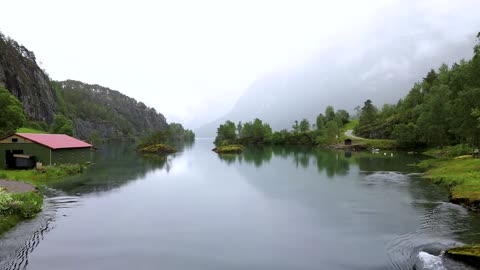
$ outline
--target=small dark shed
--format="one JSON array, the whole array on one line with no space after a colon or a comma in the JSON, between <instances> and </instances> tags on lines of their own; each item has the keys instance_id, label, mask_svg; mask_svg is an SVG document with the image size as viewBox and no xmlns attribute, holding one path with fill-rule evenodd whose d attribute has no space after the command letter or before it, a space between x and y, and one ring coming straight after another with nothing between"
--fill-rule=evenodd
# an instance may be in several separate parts
<instances>
[{"instance_id":1,"label":"small dark shed","mask_svg":"<svg viewBox=\"0 0 480 270\"><path fill-rule=\"evenodd\" d=\"M39 134L17 133L0 139L0 168L31 168L35 167L36 162L40 162L44 165L49 165L71 163L73 164L87 162L91 160L91 145L70 136L62 134Z\"/></svg>"},{"instance_id":2,"label":"small dark shed","mask_svg":"<svg viewBox=\"0 0 480 270\"><path fill-rule=\"evenodd\" d=\"M345 145L351 145L352 144L352 140L350 139L345 139L344 142Z\"/></svg>"}]
</instances>

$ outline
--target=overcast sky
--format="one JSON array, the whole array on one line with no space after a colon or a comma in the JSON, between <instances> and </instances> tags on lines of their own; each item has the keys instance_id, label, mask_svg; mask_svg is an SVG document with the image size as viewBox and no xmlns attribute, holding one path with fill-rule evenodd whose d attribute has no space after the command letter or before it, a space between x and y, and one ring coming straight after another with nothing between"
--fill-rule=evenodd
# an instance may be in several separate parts
<instances>
[{"instance_id":1,"label":"overcast sky","mask_svg":"<svg viewBox=\"0 0 480 270\"><path fill-rule=\"evenodd\" d=\"M462 17L462 12L473 13L472 6L480 8L478 0L448 1L444 0L406 1L393 0L309 1L260 1L193 0L149 1L144 0L114 1L84 0L80 1L17 0L3 2L0 17L0 31L36 53L37 60L54 80L73 79L112 88L154 107L171 121L181 122L191 129L215 119L229 111L242 92L257 79L267 73L280 69L286 69L297 66L310 56L334 44L351 40L367 32L372 23L381 23L383 11L401 5L416 5L434 18L447 15L451 18ZM447 21L438 27L448 27Z\"/></svg>"}]
</instances>

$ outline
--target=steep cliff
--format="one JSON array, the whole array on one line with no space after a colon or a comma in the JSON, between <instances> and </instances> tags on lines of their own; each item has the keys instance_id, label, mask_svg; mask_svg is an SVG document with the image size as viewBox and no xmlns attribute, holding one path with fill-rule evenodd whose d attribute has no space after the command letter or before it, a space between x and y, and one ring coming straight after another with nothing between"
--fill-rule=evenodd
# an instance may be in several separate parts
<instances>
[{"instance_id":1,"label":"steep cliff","mask_svg":"<svg viewBox=\"0 0 480 270\"><path fill-rule=\"evenodd\" d=\"M97 135L104 139L130 139L140 136L143 132L166 129L168 125L164 116L153 109L146 106L145 104L111 89L97 85L86 84L78 81L70 80L59 82L51 81L46 73L37 65L34 53L30 51L12 39L6 37L0 32L0 84L20 100L27 114L29 120L51 124L57 114L62 114L74 121L74 136L83 139L87 139L93 134Z\"/></svg>"},{"instance_id":2,"label":"steep cliff","mask_svg":"<svg viewBox=\"0 0 480 270\"><path fill-rule=\"evenodd\" d=\"M31 120L42 121L51 124L54 118L56 110L56 105L54 92L49 83L49 78L41 68L37 65L34 53L28 50L23 46L19 45L16 41L6 37L0 32L0 85L7 89L21 101L28 116Z\"/></svg>"},{"instance_id":3,"label":"steep cliff","mask_svg":"<svg viewBox=\"0 0 480 270\"><path fill-rule=\"evenodd\" d=\"M119 139L126 139L137 137L146 131L165 129L168 125L164 116L152 108L147 107L145 104L114 90L98 85L86 84L78 81L70 80L59 82L53 82L54 87L58 93L59 111L66 115L74 121L74 131L76 136L82 138L88 138L95 130L102 138Z\"/></svg>"}]
</instances>

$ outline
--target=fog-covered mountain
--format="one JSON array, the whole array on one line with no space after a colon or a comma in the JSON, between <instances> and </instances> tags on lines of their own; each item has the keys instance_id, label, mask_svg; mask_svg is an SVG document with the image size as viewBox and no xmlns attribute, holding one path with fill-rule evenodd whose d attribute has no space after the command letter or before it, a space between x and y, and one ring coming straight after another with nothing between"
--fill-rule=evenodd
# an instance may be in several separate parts
<instances>
[{"instance_id":1,"label":"fog-covered mountain","mask_svg":"<svg viewBox=\"0 0 480 270\"><path fill-rule=\"evenodd\" d=\"M243 94L229 113L215 121L196 130L197 136L214 136L218 125L228 119L235 121L250 121L257 117L271 124L273 129L291 128L293 121L305 118L312 120L329 105L333 105L336 109L343 108L352 112L355 107L362 104L366 99L370 99L377 105L395 102L409 91L416 81L422 80L430 69L437 68L443 63L452 64L463 58L471 58L476 35L480 29L480 18L468 12L459 17L449 13L431 12L420 6L398 6L398 9L382 10L382 17L372 22L367 31L360 33L343 33L336 43L303 63L287 70L272 73L257 80Z\"/></svg>"}]
</instances>

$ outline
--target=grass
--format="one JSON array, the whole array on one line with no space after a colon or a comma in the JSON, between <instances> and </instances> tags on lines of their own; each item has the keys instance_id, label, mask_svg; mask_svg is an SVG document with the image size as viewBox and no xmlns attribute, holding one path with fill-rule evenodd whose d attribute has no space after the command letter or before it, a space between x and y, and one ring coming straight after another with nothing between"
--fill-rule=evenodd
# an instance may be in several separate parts
<instances>
[{"instance_id":1,"label":"grass","mask_svg":"<svg viewBox=\"0 0 480 270\"><path fill-rule=\"evenodd\" d=\"M397 141L393 140L381 139L369 139L355 140L356 139L352 140L352 143L357 143L357 144L365 146L366 148L385 149L394 149L398 148L398 144Z\"/></svg>"},{"instance_id":2,"label":"grass","mask_svg":"<svg viewBox=\"0 0 480 270\"><path fill-rule=\"evenodd\" d=\"M32 133L39 134L46 133L45 131L33 129L31 128L27 128L23 127L16 130L18 131L15 132L22 133Z\"/></svg>"},{"instance_id":3,"label":"grass","mask_svg":"<svg viewBox=\"0 0 480 270\"><path fill-rule=\"evenodd\" d=\"M10 170L0 169L0 179L4 179L20 181L26 182L34 185L38 187L39 181L50 179L55 179L78 174L83 173L86 168L86 165L74 164L60 164L62 165L50 166L45 166L38 170L37 169L25 170Z\"/></svg>"},{"instance_id":4,"label":"grass","mask_svg":"<svg viewBox=\"0 0 480 270\"><path fill-rule=\"evenodd\" d=\"M347 131L348 130L352 130L358 125L359 121L360 120L350 120L348 123L343 126L341 130L343 133Z\"/></svg>"},{"instance_id":5,"label":"grass","mask_svg":"<svg viewBox=\"0 0 480 270\"><path fill-rule=\"evenodd\" d=\"M240 145L236 144L238 145L232 145L220 146L213 149L211 150L213 151L220 154L226 153L230 154L235 153L240 153L243 151L244 147L245 146Z\"/></svg>"},{"instance_id":6,"label":"grass","mask_svg":"<svg viewBox=\"0 0 480 270\"><path fill-rule=\"evenodd\" d=\"M442 160L427 160L420 163L420 166L424 168L429 168L425 175L425 177L432 180L436 183L443 185L449 188L451 201L468 207L473 210L480 210L480 159L475 159L471 157L463 157L458 159Z\"/></svg>"},{"instance_id":7,"label":"grass","mask_svg":"<svg viewBox=\"0 0 480 270\"><path fill-rule=\"evenodd\" d=\"M440 147L442 148L433 148L423 152L423 154L434 157L439 158L451 158L458 157L464 155L470 154L475 150L471 147L467 145L463 144L459 144L459 145Z\"/></svg>"},{"instance_id":8,"label":"grass","mask_svg":"<svg viewBox=\"0 0 480 270\"><path fill-rule=\"evenodd\" d=\"M398 144L395 140L379 139L362 139L352 138L345 135L345 132L349 130L354 130L354 129L358 124L358 120L351 120L351 121L343 126L341 130L341 134L340 138L342 142L347 138L352 139L352 144L362 146L362 148L371 149L371 148L380 149L394 149L398 148Z\"/></svg>"},{"instance_id":9,"label":"grass","mask_svg":"<svg viewBox=\"0 0 480 270\"><path fill-rule=\"evenodd\" d=\"M17 224L23 220L20 216L16 215L0 215L0 236L17 225Z\"/></svg>"},{"instance_id":10,"label":"grass","mask_svg":"<svg viewBox=\"0 0 480 270\"><path fill-rule=\"evenodd\" d=\"M458 260L463 261L477 267L480 267L480 245L468 245L466 246L458 247L447 250L446 255Z\"/></svg>"},{"instance_id":11,"label":"grass","mask_svg":"<svg viewBox=\"0 0 480 270\"><path fill-rule=\"evenodd\" d=\"M37 192L14 193L10 193L0 189L0 235L12 228L18 223L23 220L29 219L34 217L42 210L43 200L43 195Z\"/></svg>"},{"instance_id":12,"label":"grass","mask_svg":"<svg viewBox=\"0 0 480 270\"><path fill-rule=\"evenodd\" d=\"M43 196L40 192L9 193L0 189L0 235L12 228L18 223L26 219L33 218L37 213L41 211L43 203ZM86 169L85 165L75 164L61 164L63 165L51 166L46 166L41 169L23 170L0 170L0 179L6 179L27 182L41 188L39 181L50 179L59 179L64 177L81 173Z\"/></svg>"}]
</instances>

